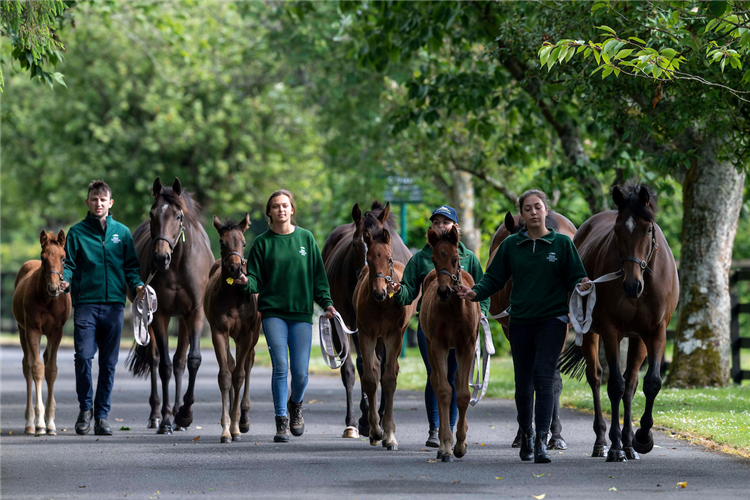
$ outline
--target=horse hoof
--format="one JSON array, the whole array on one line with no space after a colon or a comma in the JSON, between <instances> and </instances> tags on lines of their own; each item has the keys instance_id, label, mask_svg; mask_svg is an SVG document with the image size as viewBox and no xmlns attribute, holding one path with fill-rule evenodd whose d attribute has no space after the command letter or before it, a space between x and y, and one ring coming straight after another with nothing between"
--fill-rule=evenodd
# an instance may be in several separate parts
<instances>
[{"instance_id":1,"label":"horse hoof","mask_svg":"<svg viewBox=\"0 0 750 500\"><path fill-rule=\"evenodd\" d=\"M232 439L230 439L234 442L238 442L241 441L241 437L238 433L237 435L232 435Z\"/></svg>"},{"instance_id":2,"label":"horse hoof","mask_svg":"<svg viewBox=\"0 0 750 500\"><path fill-rule=\"evenodd\" d=\"M226 444L226 443L230 443L232 439L228 436L221 436L221 443Z\"/></svg>"},{"instance_id":3,"label":"horse hoof","mask_svg":"<svg viewBox=\"0 0 750 500\"><path fill-rule=\"evenodd\" d=\"M35 434L39 435L43 435L46 434L46 428L44 427L37 427L35 431Z\"/></svg>"},{"instance_id":4,"label":"horse hoof","mask_svg":"<svg viewBox=\"0 0 750 500\"><path fill-rule=\"evenodd\" d=\"M187 429L187 427L185 427L178 425L174 425L173 430L176 432L186 431Z\"/></svg>"},{"instance_id":5,"label":"horse hoof","mask_svg":"<svg viewBox=\"0 0 750 500\"><path fill-rule=\"evenodd\" d=\"M453 455L445 454L441 457L442 462L453 462L454 460L454 459Z\"/></svg>"},{"instance_id":6,"label":"horse hoof","mask_svg":"<svg viewBox=\"0 0 750 500\"><path fill-rule=\"evenodd\" d=\"M164 424L160 425L157 431L157 434L164 435L168 434L172 434L173 430L171 425L165 424L167 425Z\"/></svg>"},{"instance_id":7,"label":"horse hoof","mask_svg":"<svg viewBox=\"0 0 750 500\"><path fill-rule=\"evenodd\" d=\"M436 459L439 460L442 458L443 454L443 452L442 451L438 451L437 454Z\"/></svg>"},{"instance_id":8,"label":"horse hoof","mask_svg":"<svg viewBox=\"0 0 750 500\"><path fill-rule=\"evenodd\" d=\"M607 454L606 462L627 462L628 460L623 450L614 450L610 449Z\"/></svg>"},{"instance_id":9,"label":"horse hoof","mask_svg":"<svg viewBox=\"0 0 750 500\"><path fill-rule=\"evenodd\" d=\"M161 419L157 418L148 419L147 428L157 428L159 427L161 423Z\"/></svg>"},{"instance_id":10,"label":"horse hoof","mask_svg":"<svg viewBox=\"0 0 750 500\"><path fill-rule=\"evenodd\" d=\"M632 448L634 447L624 447L624 451L626 456L628 460L640 460L640 455Z\"/></svg>"},{"instance_id":11,"label":"horse hoof","mask_svg":"<svg viewBox=\"0 0 750 500\"><path fill-rule=\"evenodd\" d=\"M462 458L466 453L467 449L464 445L464 448L454 447L453 453L456 458Z\"/></svg>"},{"instance_id":12,"label":"horse hoof","mask_svg":"<svg viewBox=\"0 0 750 500\"><path fill-rule=\"evenodd\" d=\"M646 454L652 451L654 444L653 434L649 431L645 431L648 432L647 438L644 438L643 433L643 429L639 429L634 436L633 443L633 447L635 451L641 454Z\"/></svg>"},{"instance_id":13,"label":"horse hoof","mask_svg":"<svg viewBox=\"0 0 750 500\"><path fill-rule=\"evenodd\" d=\"M248 433L250 429L250 425L249 423L245 424L240 423L239 428L240 432L244 434L244 433Z\"/></svg>"},{"instance_id":14,"label":"horse hoof","mask_svg":"<svg viewBox=\"0 0 750 500\"><path fill-rule=\"evenodd\" d=\"M552 436L549 440L547 444L547 450L567 450L567 445L562 437L556 437Z\"/></svg>"},{"instance_id":15,"label":"horse hoof","mask_svg":"<svg viewBox=\"0 0 750 500\"><path fill-rule=\"evenodd\" d=\"M523 439L522 431L519 429L515 438L512 443L511 447L514 448L519 448L521 447L522 437Z\"/></svg>"},{"instance_id":16,"label":"horse hoof","mask_svg":"<svg viewBox=\"0 0 750 500\"><path fill-rule=\"evenodd\" d=\"M609 447L605 445L594 445L594 447L591 456L593 457L602 458L600 457L605 457L609 450Z\"/></svg>"},{"instance_id":17,"label":"horse hoof","mask_svg":"<svg viewBox=\"0 0 750 500\"><path fill-rule=\"evenodd\" d=\"M342 438L359 438L360 436L359 432L357 428L353 426L348 426L344 431L342 435Z\"/></svg>"},{"instance_id":18,"label":"horse hoof","mask_svg":"<svg viewBox=\"0 0 750 500\"><path fill-rule=\"evenodd\" d=\"M183 412L178 412L175 416L174 421L176 426L180 427L187 428L191 425L193 421L193 417L192 412L188 413L186 417L181 413Z\"/></svg>"},{"instance_id":19,"label":"horse hoof","mask_svg":"<svg viewBox=\"0 0 750 500\"><path fill-rule=\"evenodd\" d=\"M56 436L57 434L56 429L52 429L48 428L46 429L46 433L47 435Z\"/></svg>"},{"instance_id":20,"label":"horse hoof","mask_svg":"<svg viewBox=\"0 0 750 500\"><path fill-rule=\"evenodd\" d=\"M370 431L370 427L368 422L366 425L360 422L358 425L358 430L361 436L368 436Z\"/></svg>"},{"instance_id":21,"label":"horse hoof","mask_svg":"<svg viewBox=\"0 0 750 500\"><path fill-rule=\"evenodd\" d=\"M383 443L382 442L381 440L376 440L372 438L370 438L370 445L373 446L377 446Z\"/></svg>"},{"instance_id":22,"label":"horse hoof","mask_svg":"<svg viewBox=\"0 0 750 500\"><path fill-rule=\"evenodd\" d=\"M35 428L33 427L26 427L25 430L25 434L28 435L34 435L35 433Z\"/></svg>"},{"instance_id":23,"label":"horse hoof","mask_svg":"<svg viewBox=\"0 0 750 500\"><path fill-rule=\"evenodd\" d=\"M398 451L398 445L396 444L392 444L386 446L387 451Z\"/></svg>"}]
</instances>

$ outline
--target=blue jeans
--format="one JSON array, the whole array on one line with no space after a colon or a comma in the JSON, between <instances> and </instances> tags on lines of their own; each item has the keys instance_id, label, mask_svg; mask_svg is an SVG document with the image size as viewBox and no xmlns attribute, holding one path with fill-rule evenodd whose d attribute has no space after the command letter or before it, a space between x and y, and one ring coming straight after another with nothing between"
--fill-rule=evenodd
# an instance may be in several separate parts
<instances>
[{"instance_id":1,"label":"blue jeans","mask_svg":"<svg viewBox=\"0 0 750 500\"><path fill-rule=\"evenodd\" d=\"M425 390L425 403L430 429L434 429L439 428L439 414L437 398L430 382L431 368L429 363L425 336L420 323L418 329L418 343L421 355L427 371L427 380ZM457 420L457 395L455 387L455 376L457 369L457 363L454 349L450 349L447 362L448 376L448 380L452 389L452 396L450 410L450 427L453 429Z\"/></svg>"},{"instance_id":2,"label":"blue jeans","mask_svg":"<svg viewBox=\"0 0 750 500\"><path fill-rule=\"evenodd\" d=\"M274 403L275 416L286 416L288 391L287 384L287 375L290 368L292 376L291 387L291 400L295 403L302 403L308 382L308 372L312 338L312 324L306 322L290 321L274 317L261 320L272 361L272 391Z\"/></svg>"},{"instance_id":3,"label":"blue jeans","mask_svg":"<svg viewBox=\"0 0 750 500\"><path fill-rule=\"evenodd\" d=\"M74 332L76 388L80 411L94 410L94 419L106 419L110 410L111 395L115 376L115 370L118 360L121 333L123 325L123 303L103 303L101 304L81 304L75 308L74 319ZM99 371L95 398L93 397L92 360L98 349L99 353L98 358Z\"/></svg>"}]
</instances>

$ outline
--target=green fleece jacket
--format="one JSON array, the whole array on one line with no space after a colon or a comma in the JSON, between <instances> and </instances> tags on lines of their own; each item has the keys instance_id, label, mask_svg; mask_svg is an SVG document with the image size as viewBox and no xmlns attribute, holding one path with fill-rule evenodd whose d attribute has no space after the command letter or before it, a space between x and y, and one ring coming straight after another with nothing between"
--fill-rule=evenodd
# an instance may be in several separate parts
<instances>
[{"instance_id":1,"label":"green fleece jacket","mask_svg":"<svg viewBox=\"0 0 750 500\"><path fill-rule=\"evenodd\" d=\"M275 233L269 229L256 238L247 259L247 273L248 283L242 287L246 294L258 293L259 310L263 318L276 317L287 320L312 323L313 300L324 309L333 304L330 294L330 289L320 251L311 232L297 226L292 233L285 235Z\"/></svg>"},{"instance_id":2,"label":"green fleece jacket","mask_svg":"<svg viewBox=\"0 0 750 500\"><path fill-rule=\"evenodd\" d=\"M432 246L425 245L420 251L413 255L405 267L403 275L400 283L401 287L398 294L394 296L400 305L407 305L412 303L419 293L425 278L435 268L432 259ZM462 268L471 275L476 283L483 277L483 272L477 256L461 242L459 242L459 257ZM481 303L481 312L486 315L490 305L490 299L488 298ZM421 297L417 307L417 313L421 308Z\"/></svg>"},{"instance_id":3,"label":"green fleece jacket","mask_svg":"<svg viewBox=\"0 0 750 500\"><path fill-rule=\"evenodd\" d=\"M510 316L512 322L524 324L537 323L568 314L568 295L586 274L579 255L571 239L550 229L548 234L535 240L529 238L526 232L513 234L503 241L485 275L472 289L477 295L475 301L484 300L503 288L509 279L513 278L513 287L510 299Z\"/></svg>"},{"instance_id":4,"label":"green fleece jacket","mask_svg":"<svg viewBox=\"0 0 750 500\"><path fill-rule=\"evenodd\" d=\"M132 236L128 227L114 220L110 213L106 220L106 232L97 218L89 214L84 220L71 227L66 237L66 260L63 279L71 285L65 292L70 292L73 306L86 303L126 303L126 284L134 291L137 286L144 285L139 275L140 267Z\"/></svg>"}]
</instances>

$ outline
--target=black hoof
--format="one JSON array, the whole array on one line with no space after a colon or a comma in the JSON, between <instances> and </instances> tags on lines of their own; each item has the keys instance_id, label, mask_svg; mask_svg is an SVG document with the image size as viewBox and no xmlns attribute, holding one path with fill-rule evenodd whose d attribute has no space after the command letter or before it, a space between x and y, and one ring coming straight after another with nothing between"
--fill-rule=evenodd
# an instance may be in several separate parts
<instances>
[{"instance_id":1,"label":"black hoof","mask_svg":"<svg viewBox=\"0 0 750 500\"><path fill-rule=\"evenodd\" d=\"M454 460L454 459L453 455L446 454L441 457L442 462L453 462Z\"/></svg>"},{"instance_id":2,"label":"black hoof","mask_svg":"<svg viewBox=\"0 0 750 500\"><path fill-rule=\"evenodd\" d=\"M609 447L605 445L594 445L594 447L591 456L599 458L607 456L608 450L609 452Z\"/></svg>"},{"instance_id":3,"label":"black hoof","mask_svg":"<svg viewBox=\"0 0 750 500\"><path fill-rule=\"evenodd\" d=\"M250 423L248 413L247 411L243 410L241 413L239 424L239 429L241 433L248 433L250 428Z\"/></svg>"},{"instance_id":4,"label":"black hoof","mask_svg":"<svg viewBox=\"0 0 750 500\"><path fill-rule=\"evenodd\" d=\"M556 437L552 436L547 444L547 450L567 450L567 445L562 437Z\"/></svg>"},{"instance_id":5,"label":"black hoof","mask_svg":"<svg viewBox=\"0 0 750 500\"><path fill-rule=\"evenodd\" d=\"M627 462L628 460L623 450L614 450L610 449L607 454L606 462Z\"/></svg>"},{"instance_id":6,"label":"black hoof","mask_svg":"<svg viewBox=\"0 0 750 500\"><path fill-rule=\"evenodd\" d=\"M646 454L652 451L654 444L653 436L651 432L647 431L648 432L647 436L643 436L643 429L639 429L634 436L633 443L633 447L635 451L641 454Z\"/></svg>"},{"instance_id":7,"label":"black hoof","mask_svg":"<svg viewBox=\"0 0 750 500\"><path fill-rule=\"evenodd\" d=\"M48 428L46 430L46 434L52 436L56 436L57 434L56 429L52 429Z\"/></svg>"},{"instance_id":8,"label":"black hoof","mask_svg":"<svg viewBox=\"0 0 750 500\"><path fill-rule=\"evenodd\" d=\"M624 451L626 456L628 460L640 460L640 455L632 448L634 447L624 447Z\"/></svg>"},{"instance_id":9,"label":"black hoof","mask_svg":"<svg viewBox=\"0 0 750 500\"><path fill-rule=\"evenodd\" d=\"M398 446L397 444L393 444L391 445L387 445L386 448L389 451L398 451Z\"/></svg>"},{"instance_id":10,"label":"black hoof","mask_svg":"<svg viewBox=\"0 0 750 500\"><path fill-rule=\"evenodd\" d=\"M237 442L241 441L241 436L239 435L233 435L232 437L232 441Z\"/></svg>"},{"instance_id":11,"label":"black hoof","mask_svg":"<svg viewBox=\"0 0 750 500\"><path fill-rule=\"evenodd\" d=\"M168 424L161 424L157 430L157 434L165 435L166 434L172 434L173 432L172 426Z\"/></svg>"},{"instance_id":12,"label":"black hoof","mask_svg":"<svg viewBox=\"0 0 750 500\"><path fill-rule=\"evenodd\" d=\"M221 443L229 443L231 442L231 438L226 436L222 436L221 439Z\"/></svg>"},{"instance_id":13,"label":"black hoof","mask_svg":"<svg viewBox=\"0 0 750 500\"><path fill-rule=\"evenodd\" d=\"M466 453L466 449L463 450L465 451L457 450L454 447L453 453L456 458L462 458Z\"/></svg>"},{"instance_id":14,"label":"black hoof","mask_svg":"<svg viewBox=\"0 0 750 500\"><path fill-rule=\"evenodd\" d=\"M159 418L150 418L147 424L147 428L151 429L155 429L159 427L161 423L161 419Z\"/></svg>"},{"instance_id":15,"label":"black hoof","mask_svg":"<svg viewBox=\"0 0 750 500\"><path fill-rule=\"evenodd\" d=\"M358 430L361 436L368 436L370 432L370 428L369 423L365 424L359 421L358 426Z\"/></svg>"},{"instance_id":16,"label":"black hoof","mask_svg":"<svg viewBox=\"0 0 750 500\"><path fill-rule=\"evenodd\" d=\"M176 426L187 428L191 425L193 421L193 417L192 412L187 412L179 411L175 416L174 420Z\"/></svg>"},{"instance_id":17,"label":"black hoof","mask_svg":"<svg viewBox=\"0 0 750 500\"><path fill-rule=\"evenodd\" d=\"M436 459L439 460L443 457L443 452L438 450Z\"/></svg>"},{"instance_id":18,"label":"black hoof","mask_svg":"<svg viewBox=\"0 0 750 500\"><path fill-rule=\"evenodd\" d=\"M519 428L517 432L516 436L511 446L513 448L520 448L523 437L523 434L520 428Z\"/></svg>"},{"instance_id":19,"label":"black hoof","mask_svg":"<svg viewBox=\"0 0 750 500\"><path fill-rule=\"evenodd\" d=\"M35 432L36 435L42 435L46 434L46 427L36 427Z\"/></svg>"},{"instance_id":20,"label":"black hoof","mask_svg":"<svg viewBox=\"0 0 750 500\"><path fill-rule=\"evenodd\" d=\"M244 433L248 433L250 429L250 425L249 423L242 425L244 424L240 423L239 428L240 432L244 434Z\"/></svg>"}]
</instances>

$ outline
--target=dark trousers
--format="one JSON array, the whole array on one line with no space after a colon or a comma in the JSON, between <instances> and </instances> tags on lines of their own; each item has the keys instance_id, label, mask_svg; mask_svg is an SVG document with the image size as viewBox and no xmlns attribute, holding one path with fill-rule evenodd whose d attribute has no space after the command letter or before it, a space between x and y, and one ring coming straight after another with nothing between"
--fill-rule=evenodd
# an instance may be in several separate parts
<instances>
[{"instance_id":1,"label":"dark trousers","mask_svg":"<svg viewBox=\"0 0 750 500\"><path fill-rule=\"evenodd\" d=\"M427 380L425 390L425 403L430 429L439 428L439 413L436 395L430 382L431 368L429 363L425 336L420 324L418 327L418 343L421 355L427 371ZM447 361L448 380L452 389L452 396L450 410L450 427L453 429L457 420L457 395L455 387L455 377L457 369L457 363L454 349L450 349Z\"/></svg>"},{"instance_id":2,"label":"dark trousers","mask_svg":"<svg viewBox=\"0 0 750 500\"><path fill-rule=\"evenodd\" d=\"M534 392L536 392L535 422L538 432L546 432L550 429L554 400L554 382L556 366L566 337L567 325L556 318L544 322L532 324L518 324L511 321L509 335L515 375L515 398L518 415L518 422L523 432L529 432L532 427L532 415L534 411Z\"/></svg>"},{"instance_id":3,"label":"dark trousers","mask_svg":"<svg viewBox=\"0 0 750 500\"><path fill-rule=\"evenodd\" d=\"M121 333L123 325L123 305L118 303L104 303L100 304L81 304L75 308L74 319L75 368L76 380L76 388L80 410L87 411L94 407L94 418L106 419L110 410L111 395L114 382L115 370L118 359ZM93 397L92 360L98 349L99 353L98 358L99 371L95 398Z\"/></svg>"}]
</instances>

